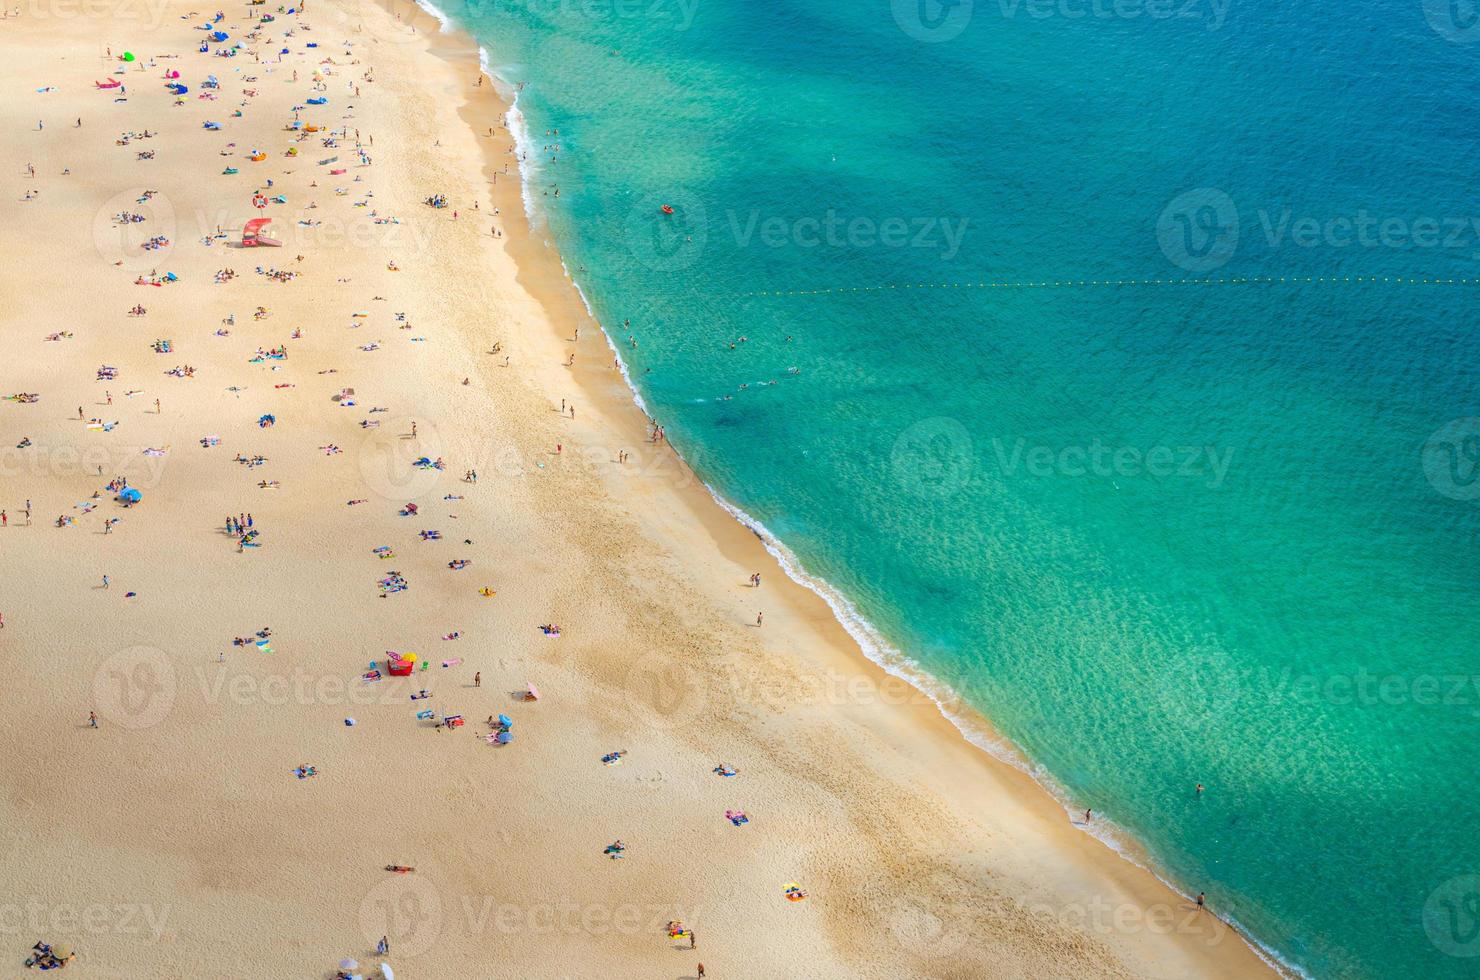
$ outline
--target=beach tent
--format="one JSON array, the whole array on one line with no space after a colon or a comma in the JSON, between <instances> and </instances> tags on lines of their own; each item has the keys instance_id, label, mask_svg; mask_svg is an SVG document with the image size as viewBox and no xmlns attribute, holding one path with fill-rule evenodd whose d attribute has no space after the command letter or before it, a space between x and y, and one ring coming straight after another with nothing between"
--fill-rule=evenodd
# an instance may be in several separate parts
<instances>
[{"instance_id":1,"label":"beach tent","mask_svg":"<svg viewBox=\"0 0 1480 980\"><path fill-rule=\"evenodd\" d=\"M134 62L136 59L135 55L131 52L126 51L122 56L121 60L125 62Z\"/></svg>"},{"instance_id":2,"label":"beach tent","mask_svg":"<svg viewBox=\"0 0 1480 980\"><path fill-rule=\"evenodd\" d=\"M261 246L280 247L282 243L274 239L263 237L260 233L262 228L271 222L272 218L255 218L246 222L243 230L241 243L242 247L257 247Z\"/></svg>"},{"instance_id":3,"label":"beach tent","mask_svg":"<svg viewBox=\"0 0 1480 980\"><path fill-rule=\"evenodd\" d=\"M119 494L119 499L128 503L139 503L142 499L142 495L140 491L131 487L126 487Z\"/></svg>"},{"instance_id":4,"label":"beach tent","mask_svg":"<svg viewBox=\"0 0 1480 980\"><path fill-rule=\"evenodd\" d=\"M211 40L218 43L228 40L229 36L225 32L217 31L210 35Z\"/></svg>"}]
</instances>

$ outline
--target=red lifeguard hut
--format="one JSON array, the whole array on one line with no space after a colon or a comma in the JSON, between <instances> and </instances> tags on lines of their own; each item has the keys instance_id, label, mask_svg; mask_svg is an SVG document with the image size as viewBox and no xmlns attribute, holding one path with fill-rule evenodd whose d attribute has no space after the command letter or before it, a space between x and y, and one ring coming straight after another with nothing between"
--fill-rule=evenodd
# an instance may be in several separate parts
<instances>
[{"instance_id":1,"label":"red lifeguard hut","mask_svg":"<svg viewBox=\"0 0 1480 980\"><path fill-rule=\"evenodd\" d=\"M241 244L242 247L281 247L282 243L278 240L266 237L261 234L261 230L274 219L268 218L257 218L247 221L243 228Z\"/></svg>"}]
</instances>

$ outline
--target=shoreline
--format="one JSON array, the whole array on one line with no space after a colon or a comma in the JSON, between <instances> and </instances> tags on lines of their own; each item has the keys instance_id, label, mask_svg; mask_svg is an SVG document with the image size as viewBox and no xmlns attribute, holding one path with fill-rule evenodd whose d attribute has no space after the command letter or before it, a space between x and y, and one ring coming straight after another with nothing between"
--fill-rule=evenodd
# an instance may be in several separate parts
<instances>
[{"instance_id":1,"label":"shoreline","mask_svg":"<svg viewBox=\"0 0 1480 980\"><path fill-rule=\"evenodd\" d=\"M235 975L243 947L265 971L294 972L392 931L399 975L467 975L496 955L468 900L488 897L529 914L555 895L604 914L654 895L705 933L704 957L717 976L774 975L806 962L815 975L1251 976L1266 973L1254 950L1170 889L1073 826L1042 784L970 743L926 695L860 654L824 597L776 574L755 594L738 583L775 557L669 447L652 447L606 334L580 336L575 370L563 366L571 325L596 326L558 254L527 221L523 179L497 181L507 110L493 84L475 87L481 52L465 34L419 29L412 40L371 8L385 50L356 48L382 75L356 103L355 127L379 125L378 167L350 171L374 187L419 238L409 262L384 239L350 246L307 234L302 284L208 283L217 263L292 262L292 255L202 254L184 226L235 190L225 227L241 221L249 178L222 180L218 137L201 137L193 106L171 109L140 61L124 108L85 87L123 31L106 20L38 25L35 49L2 70L15 94L48 80L80 91L48 97L51 116L87 115L87 129L50 128L0 154L14 170L34 153L45 172L40 203L0 203L12 227L35 230L35 252L17 256L12 364L0 364L0 389L44 392L42 410L5 405L0 421L44 446L131 449L163 446L169 460L119 531L49 528L49 516L96 489L96 477L52 455L49 471L0 477L10 498L39 500L37 527L4 535L9 558L31 573L5 585L5 645L19 679L5 697L0 730L31 762L0 779L0 814L24 844L3 857L16 890L76 910L101 897L159 904L175 916L154 945L131 943L123 927L88 938L81 962L150 964L132 975ZM386 646L466 656L492 683L434 671L454 706L516 714L520 745L500 750L411 721L403 685L364 704L328 691L277 702L268 681L352 682ZM662 924L600 929L584 919L557 944L536 926L498 932L497 957L518 975L654 975ZM79 249L79 229L132 203L138 181L164 190L181 214L179 242L158 261L182 280L144 295L109 265L102 233ZM401 413L396 445L484 467L494 499L445 478L375 469L392 451L328 398L342 384ZM315 197L281 156L289 61L261 63L260 102L225 138L271 147L273 163L228 162L277 176L289 198ZM99 405L98 362L161 387L165 408L108 407L124 420L124 447L66 428L72 403ZM71 718L138 658L179 683L157 718L103 703L104 741ZM381 290L433 341L379 356L350 352L343 318ZM492 550L459 576L393 512L408 499ZM423 194L447 191L455 202L499 200L503 239L419 206ZM373 546L396 543L418 591L390 599L372 594ZM244 502L266 530L262 552L231 552L211 524ZM167 20L142 54L178 58L193 88L203 68L185 25ZM134 348L173 333L205 381L161 381L158 356ZM147 166L102 143L103 133L160 122ZM267 451L283 490L267 494L219 452ZM273 319L235 321L231 339L205 339L202 311L243 313L271 302ZM276 651L220 654L225 637L271 623ZM293 344L291 365L243 368L252 345ZM509 706L508 688L537 680L547 695L537 707ZM40 326L77 326L75 346L43 347ZM398 914L405 900L441 911L430 931ZM612 863L598 849L618 833L635 843L631 860ZM721 826L719 807L753 806L755 827ZM638 752L619 770L592 761L629 740ZM793 877L804 882L813 900L788 906L778 889ZM554 423L555 401L577 394L582 420ZM348 468L312 449L325 439L351 447ZM718 759L740 762L743 780L717 780L706 772ZM370 317L363 338L414 342ZM558 643L532 635L537 622L572 623ZM307 758L324 776L303 784L284 774ZM412 878L385 877L385 860L422 865ZM518 364L504 371L484 351L499 340ZM149 302L149 321L122 320L125 302ZM1093 918L1100 906L1136 917L1136 927ZM251 419L279 404L283 424L265 430ZM100 308L118 317L112 331L89 330ZM97 588L95 572L111 573L128 595ZM640 466L613 465L612 451L629 445ZM97 296L67 287L98 272ZM481 581L497 584L496 602L471 596ZM440 644L453 625L470 631L454 648ZM764 595L766 630L747 628ZM219 432L224 451L191 445ZM3 113L19 134L26 106ZM420 6L402 25L434 21ZM290 63L322 68L321 52Z\"/></svg>"},{"instance_id":2,"label":"shoreline","mask_svg":"<svg viewBox=\"0 0 1480 980\"><path fill-rule=\"evenodd\" d=\"M686 491L679 494L695 519L707 527L727 519L737 528L754 535L787 582L826 605L837 628L839 646L883 674L898 679L927 699L954 736L984 755L993 764L1026 778L1035 792L1060 809L1072 830L1104 847L1112 860L1124 862L1189 903L1194 898L1165 877L1138 838L1121 826L1102 818L1109 831L1087 828L1072 818L1076 810L1056 780L948 685L940 681L886 639L836 586L807 572L800 558L755 518L694 472L678 447L665 443L706 499L694 499ZM536 200L530 192L524 167L519 163L512 173L520 192L494 195L519 203L519 227L510 249L520 280L549 315L551 325L571 320L595 327L618 362L629 405L646 419L655 418L628 372L615 341L597 319L588 299L565 263L546 223L536 224ZM517 82L497 76L486 49L464 27L429 0L375 0L381 8L394 13L400 4L421 14L418 31L435 26L429 47L450 62L472 58L477 70L490 82L502 133L513 141L510 119L517 109L517 95L508 98L501 89L513 90ZM1232 917L1222 919L1270 971L1289 978L1309 976L1274 950L1257 942ZM593 386L588 376L579 387L616 403L614 415L622 413L621 394L605 386ZM471 99L459 113L476 132L485 119L470 109ZM485 175L496 168L494 157L485 149ZM531 275L528 270L545 263L546 271ZM563 287L570 297L557 295Z\"/></svg>"}]
</instances>

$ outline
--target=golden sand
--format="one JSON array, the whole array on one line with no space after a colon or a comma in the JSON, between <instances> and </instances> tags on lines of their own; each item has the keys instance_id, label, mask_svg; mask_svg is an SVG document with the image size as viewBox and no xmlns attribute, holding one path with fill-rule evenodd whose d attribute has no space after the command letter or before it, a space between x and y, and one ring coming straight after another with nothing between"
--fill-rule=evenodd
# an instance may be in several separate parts
<instances>
[{"instance_id":1,"label":"golden sand","mask_svg":"<svg viewBox=\"0 0 1480 980\"><path fill-rule=\"evenodd\" d=\"M373 967L382 935L398 977L693 977L701 960L709 977L1235 977L1269 972L1235 933L1087 835L1029 778L968 745L925 697L868 663L817 596L789 582L753 535L729 518L647 428L555 256L525 225L499 96L478 77L473 47L413 9L321 0L246 37L262 7L234 7L220 27L248 46L234 60L198 54L204 10L177 4L51 2L0 21L0 394L40 393L39 403L0 402L0 665L1 962L12 976L36 939L74 946L83 977L329 977L344 955ZM389 651L415 651L432 666L410 678L361 679ZM247 219L270 215L280 249L230 248ZM349 132L334 149L285 130L297 107L303 124ZM261 547L240 549L224 518L250 512ZM514 744L488 745L486 717L511 715ZM145 497L126 510L102 487L121 475ZM425 708L467 719L451 730L414 717ZM383 597L376 583L396 570L410 589ZM171 68L190 89L178 106L164 84ZM697 950L668 934L673 919L696 932ZM168 270L179 280L156 288L134 280ZM199 99L208 72L221 79L216 101ZM286 283L255 273L257 265L298 274ZM93 82L124 81L126 102ZM254 190L287 202L254 208ZM282 344L288 359L251 361Z\"/></svg>"}]
</instances>

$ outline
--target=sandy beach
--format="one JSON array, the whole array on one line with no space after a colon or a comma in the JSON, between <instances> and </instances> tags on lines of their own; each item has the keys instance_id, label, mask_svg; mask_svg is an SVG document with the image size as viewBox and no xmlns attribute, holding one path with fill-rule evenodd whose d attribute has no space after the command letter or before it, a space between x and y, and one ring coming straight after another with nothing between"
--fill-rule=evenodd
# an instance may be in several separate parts
<instances>
[{"instance_id":1,"label":"sandy beach","mask_svg":"<svg viewBox=\"0 0 1480 980\"><path fill-rule=\"evenodd\" d=\"M0 963L14 976L37 940L73 949L72 975L103 977L331 977L346 956L372 977L383 960L401 977L695 977L935 977L1250 977L1272 972L1233 929L1082 831L1036 782L967 743L928 698L868 662L819 597L788 580L757 538L720 508L642 416L553 251L525 221L503 103L471 44L416 8L311 0L305 13L238 4L223 15L177 2L30 6L0 22L0 242L8 273L0 287L0 396L38 395L0 402L1 733L11 762L0 771ZM280 247L241 248L244 223L258 217ZM390 676L389 652L418 655L411 677ZM504 714L513 741L497 746L488 719ZM250 541L227 525L251 514ZM122 480L143 499L124 507Z\"/></svg>"}]
</instances>

